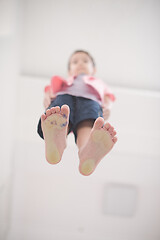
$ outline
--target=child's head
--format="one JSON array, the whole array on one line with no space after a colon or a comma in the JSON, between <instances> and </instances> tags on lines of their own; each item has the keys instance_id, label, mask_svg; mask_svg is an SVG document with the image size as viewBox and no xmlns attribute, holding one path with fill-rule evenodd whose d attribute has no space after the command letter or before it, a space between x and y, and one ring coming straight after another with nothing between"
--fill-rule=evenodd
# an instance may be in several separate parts
<instances>
[{"instance_id":1,"label":"child's head","mask_svg":"<svg viewBox=\"0 0 160 240\"><path fill-rule=\"evenodd\" d=\"M76 76L83 73L86 74L90 75L94 75L96 70L95 67L95 62L93 58L87 51L81 50L77 50L75 51L74 51L69 60L68 65L68 72L70 76Z\"/></svg>"}]
</instances>

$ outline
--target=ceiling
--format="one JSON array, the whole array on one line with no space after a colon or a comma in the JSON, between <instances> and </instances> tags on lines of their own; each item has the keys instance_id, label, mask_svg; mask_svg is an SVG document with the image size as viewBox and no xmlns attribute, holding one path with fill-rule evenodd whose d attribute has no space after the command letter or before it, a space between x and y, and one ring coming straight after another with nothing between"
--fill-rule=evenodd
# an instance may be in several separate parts
<instances>
[{"instance_id":1,"label":"ceiling","mask_svg":"<svg viewBox=\"0 0 160 240\"><path fill-rule=\"evenodd\" d=\"M20 62L21 74L35 76L50 77L57 74L67 76L67 62L70 55L75 49L84 49L89 51L93 56L97 64L97 76L102 78L111 85L115 86L144 89L158 91L160 90L160 30L160 1L154 0L119 0L101 0L97 1L93 0L81 1L67 0L40 0L22 0L19 6L18 24L20 52Z\"/></svg>"}]
</instances>

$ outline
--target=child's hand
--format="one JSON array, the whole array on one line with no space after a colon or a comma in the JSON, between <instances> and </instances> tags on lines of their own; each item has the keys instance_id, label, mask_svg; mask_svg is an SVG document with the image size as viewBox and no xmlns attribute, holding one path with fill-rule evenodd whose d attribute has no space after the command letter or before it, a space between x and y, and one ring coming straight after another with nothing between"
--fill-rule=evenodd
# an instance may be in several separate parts
<instances>
[{"instance_id":1,"label":"child's hand","mask_svg":"<svg viewBox=\"0 0 160 240\"><path fill-rule=\"evenodd\" d=\"M51 90L44 93L44 98L43 102L45 109L48 108L52 100L56 97L52 92Z\"/></svg>"},{"instance_id":2,"label":"child's hand","mask_svg":"<svg viewBox=\"0 0 160 240\"><path fill-rule=\"evenodd\" d=\"M103 113L103 117L105 121L109 118L111 111L112 103L109 97L107 96L104 97L104 102L102 106Z\"/></svg>"},{"instance_id":3,"label":"child's hand","mask_svg":"<svg viewBox=\"0 0 160 240\"><path fill-rule=\"evenodd\" d=\"M109 118L111 110L108 108L109 107L104 105L102 106L103 112L103 117L105 121Z\"/></svg>"}]
</instances>

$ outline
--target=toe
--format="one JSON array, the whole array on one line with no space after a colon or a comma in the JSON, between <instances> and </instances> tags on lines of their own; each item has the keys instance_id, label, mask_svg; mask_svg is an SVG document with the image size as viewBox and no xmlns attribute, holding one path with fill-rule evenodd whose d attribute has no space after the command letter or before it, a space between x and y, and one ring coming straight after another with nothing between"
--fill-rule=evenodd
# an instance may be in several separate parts
<instances>
[{"instance_id":1,"label":"toe","mask_svg":"<svg viewBox=\"0 0 160 240\"><path fill-rule=\"evenodd\" d=\"M104 119L102 117L98 117L94 123L93 129L94 128L95 129L99 129L103 127L104 123Z\"/></svg>"},{"instance_id":2,"label":"toe","mask_svg":"<svg viewBox=\"0 0 160 240\"><path fill-rule=\"evenodd\" d=\"M46 112L46 115L47 117L51 115L52 113L50 109L49 108Z\"/></svg>"},{"instance_id":3,"label":"toe","mask_svg":"<svg viewBox=\"0 0 160 240\"><path fill-rule=\"evenodd\" d=\"M61 107L57 106L55 108L55 113L60 113L60 108Z\"/></svg>"},{"instance_id":4,"label":"toe","mask_svg":"<svg viewBox=\"0 0 160 240\"><path fill-rule=\"evenodd\" d=\"M112 135L112 134L114 130L114 129L111 125L108 130L111 135Z\"/></svg>"},{"instance_id":5,"label":"toe","mask_svg":"<svg viewBox=\"0 0 160 240\"><path fill-rule=\"evenodd\" d=\"M61 108L61 113L64 117L68 118L70 110L68 105L63 105Z\"/></svg>"},{"instance_id":6,"label":"toe","mask_svg":"<svg viewBox=\"0 0 160 240\"><path fill-rule=\"evenodd\" d=\"M110 126L111 127L110 123L107 122L103 127L104 129L109 130Z\"/></svg>"},{"instance_id":7,"label":"toe","mask_svg":"<svg viewBox=\"0 0 160 240\"><path fill-rule=\"evenodd\" d=\"M50 109L51 113L51 114L55 114L56 112L56 107L53 107Z\"/></svg>"},{"instance_id":8,"label":"toe","mask_svg":"<svg viewBox=\"0 0 160 240\"><path fill-rule=\"evenodd\" d=\"M115 137L114 136L116 135L116 131L114 129L113 132L112 131L111 136Z\"/></svg>"},{"instance_id":9,"label":"toe","mask_svg":"<svg viewBox=\"0 0 160 240\"><path fill-rule=\"evenodd\" d=\"M115 143L116 143L118 139L116 138L118 137L113 137L112 141Z\"/></svg>"},{"instance_id":10,"label":"toe","mask_svg":"<svg viewBox=\"0 0 160 240\"><path fill-rule=\"evenodd\" d=\"M45 120L47 116L44 114L41 116L41 121L44 121Z\"/></svg>"}]
</instances>

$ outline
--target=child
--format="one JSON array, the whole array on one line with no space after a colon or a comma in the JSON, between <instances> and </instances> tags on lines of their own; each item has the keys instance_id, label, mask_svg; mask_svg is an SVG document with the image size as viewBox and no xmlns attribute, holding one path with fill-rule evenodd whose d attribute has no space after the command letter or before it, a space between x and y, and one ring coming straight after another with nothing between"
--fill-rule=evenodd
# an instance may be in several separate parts
<instances>
[{"instance_id":1,"label":"child","mask_svg":"<svg viewBox=\"0 0 160 240\"><path fill-rule=\"evenodd\" d=\"M112 126L108 122L104 124L104 120L107 120L110 112L111 104L115 99L114 96L106 85L101 80L94 77L96 70L94 59L92 57L89 53L83 50L77 50L70 57L68 65L68 73L69 77L67 79L57 76L52 77L50 85L45 87L44 105L47 110L41 117L38 126L38 132L41 137L44 138L45 144L45 153L47 161L52 164L60 163L65 147L66 149L66 136L72 131L75 137L75 141L79 149L78 153L80 161L79 168L80 173L86 176L91 174L101 160L112 148L117 141L116 132Z\"/></svg>"}]
</instances>

